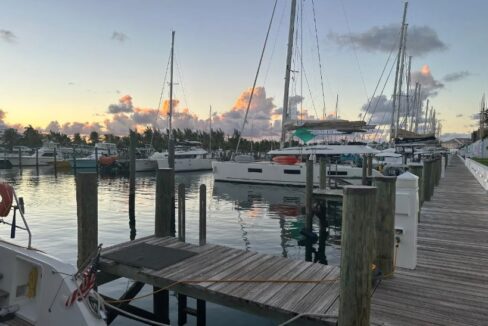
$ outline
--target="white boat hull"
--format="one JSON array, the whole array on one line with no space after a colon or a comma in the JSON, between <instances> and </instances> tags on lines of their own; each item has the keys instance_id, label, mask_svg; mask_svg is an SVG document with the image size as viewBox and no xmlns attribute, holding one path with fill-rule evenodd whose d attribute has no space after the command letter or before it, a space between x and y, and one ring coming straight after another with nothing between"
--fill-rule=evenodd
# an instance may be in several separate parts
<instances>
[{"instance_id":1,"label":"white boat hull","mask_svg":"<svg viewBox=\"0 0 488 326\"><path fill-rule=\"evenodd\" d=\"M192 171L208 170L212 170L212 159L208 158L184 158L178 159L178 157L175 161L175 172ZM168 159L161 159L157 161L158 169L165 168L169 168Z\"/></svg>"},{"instance_id":2,"label":"white boat hull","mask_svg":"<svg viewBox=\"0 0 488 326\"><path fill-rule=\"evenodd\" d=\"M136 159L136 172L144 172L155 171L158 165L156 161L155 160L145 159Z\"/></svg>"},{"instance_id":3,"label":"white boat hull","mask_svg":"<svg viewBox=\"0 0 488 326\"><path fill-rule=\"evenodd\" d=\"M212 164L214 177L215 181L221 181L247 183L293 186L299 186L304 187L306 184L306 164L302 163L291 165L287 165L267 162L240 163L231 161L227 162L214 161ZM342 178L352 184L361 184L362 168L345 165L336 165L332 165L328 174ZM314 163L314 185L318 186L320 178L320 164ZM373 170L373 176L380 174L375 170Z\"/></svg>"},{"instance_id":4,"label":"white boat hull","mask_svg":"<svg viewBox=\"0 0 488 326\"><path fill-rule=\"evenodd\" d=\"M107 325L104 321L96 317L88 308L83 301L77 301L70 307L65 306L66 300L76 288L76 284L72 277L68 276L76 272L74 267L45 254L34 250L20 247L0 240L0 273L3 277L0 281L0 290L9 293L6 297L0 298L0 307L15 306L19 308L15 316L33 325L63 325L78 326L92 325L96 326Z\"/></svg>"}]
</instances>

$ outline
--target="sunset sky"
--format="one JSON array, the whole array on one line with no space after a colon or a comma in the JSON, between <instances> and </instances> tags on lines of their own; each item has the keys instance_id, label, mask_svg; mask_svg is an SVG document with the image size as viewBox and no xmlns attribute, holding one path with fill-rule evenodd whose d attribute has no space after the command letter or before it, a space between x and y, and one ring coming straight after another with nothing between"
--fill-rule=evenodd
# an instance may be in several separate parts
<instances>
[{"instance_id":1,"label":"sunset sky","mask_svg":"<svg viewBox=\"0 0 488 326\"><path fill-rule=\"evenodd\" d=\"M230 130L240 125L248 95L247 91L252 84L273 6L275 0L172 0L65 1L57 0L0 0L0 107L5 125L31 125L45 129L49 126L67 132L97 128L102 132L122 133L130 127L147 125L164 126L163 121L156 122L159 99L170 51L171 29L176 31L175 95L180 126L205 128L211 104L216 115L215 126ZM409 32L406 50L413 55L412 73L425 83L431 95L430 100L442 120L444 133L466 133L473 129L472 115L478 112L482 94L488 89L487 20L488 2L481 0L456 1L434 0L410 0L408 14ZM326 113L332 113L338 93L340 118L356 119L372 94L389 53L390 43L397 40L404 1L396 0L353 1L349 0L314 0L321 57L325 82ZM262 137L273 136L279 127L276 123L282 104L283 84L290 0L279 0L258 83L259 88L251 110L248 134ZM304 97L303 106L309 116L322 115L322 98L311 0L303 0L303 58L310 91L305 80L300 94L300 72L296 73L291 95ZM393 88L392 76L383 94L389 99ZM167 85L163 97L168 98Z\"/></svg>"}]
</instances>

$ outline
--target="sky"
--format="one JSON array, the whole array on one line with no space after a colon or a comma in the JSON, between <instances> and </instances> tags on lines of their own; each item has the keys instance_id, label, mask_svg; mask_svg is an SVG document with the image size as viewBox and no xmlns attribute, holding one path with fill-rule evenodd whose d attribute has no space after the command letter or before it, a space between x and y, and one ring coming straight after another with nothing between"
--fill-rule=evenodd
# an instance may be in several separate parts
<instances>
[{"instance_id":1,"label":"sky","mask_svg":"<svg viewBox=\"0 0 488 326\"><path fill-rule=\"evenodd\" d=\"M172 29L176 32L174 73L175 127L208 128L209 107L212 106L214 127L228 132L241 127L275 0L164 0L72 1L50 0L0 0L0 120L4 125L19 127L30 124L43 130L85 133L93 129L105 133L125 134L129 129L147 126L164 127L169 95L168 78L164 84L170 50ZM291 90L293 114L308 118L322 117L324 104L326 115L334 114L337 93L339 97L339 117L356 120L371 98L390 51L397 41L404 2L399 0L299 0L296 49ZM478 111L482 95L488 88L488 52L486 39L488 2L481 0L451 1L438 0L410 0L407 17L408 24L407 53L412 56L412 78L425 84L425 93L441 120L443 133L455 135L469 133L477 124L471 117ZM279 132L283 93L290 0L278 0L276 10L251 107L245 135L260 137L275 137ZM392 76L386 84L374 121L380 123L392 94ZM315 13L321 69L318 58L313 9ZM320 71L323 75L325 97L322 96ZM163 100L159 102L164 85Z\"/></svg>"}]
</instances>

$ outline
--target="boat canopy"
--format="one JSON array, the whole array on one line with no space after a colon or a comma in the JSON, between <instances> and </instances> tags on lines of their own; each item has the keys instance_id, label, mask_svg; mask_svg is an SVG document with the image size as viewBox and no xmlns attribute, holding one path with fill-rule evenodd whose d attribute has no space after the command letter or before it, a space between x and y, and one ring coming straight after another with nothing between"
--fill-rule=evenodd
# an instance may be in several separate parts
<instances>
[{"instance_id":1,"label":"boat canopy","mask_svg":"<svg viewBox=\"0 0 488 326\"><path fill-rule=\"evenodd\" d=\"M272 150L267 153L270 155L308 155L312 154L321 155L329 155L352 154L374 154L379 153L379 151L368 146L362 145L314 145L312 146L294 147L290 147L282 149Z\"/></svg>"},{"instance_id":2,"label":"boat canopy","mask_svg":"<svg viewBox=\"0 0 488 326\"><path fill-rule=\"evenodd\" d=\"M373 125L368 125L363 121L351 121L339 119L333 120L290 120L284 123L284 128L287 130L294 130L302 128L313 130L335 130L346 133L359 132L365 132L373 129L377 126Z\"/></svg>"}]
</instances>

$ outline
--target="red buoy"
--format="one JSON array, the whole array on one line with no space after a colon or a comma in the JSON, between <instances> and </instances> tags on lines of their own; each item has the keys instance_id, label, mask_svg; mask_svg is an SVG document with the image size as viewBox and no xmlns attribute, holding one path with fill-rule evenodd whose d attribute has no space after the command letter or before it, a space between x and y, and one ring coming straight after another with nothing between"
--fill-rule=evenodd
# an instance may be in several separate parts
<instances>
[{"instance_id":1,"label":"red buoy","mask_svg":"<svg viewBox=\"0 0 488 326\"><path fill-rule=\"evenodd\" d=\"M11 209L13 201L13 187L8 184L4 183L0 183L0 195L1 199L0 204L0 217L7 217Z\"/></svg>"}]
</instances>

